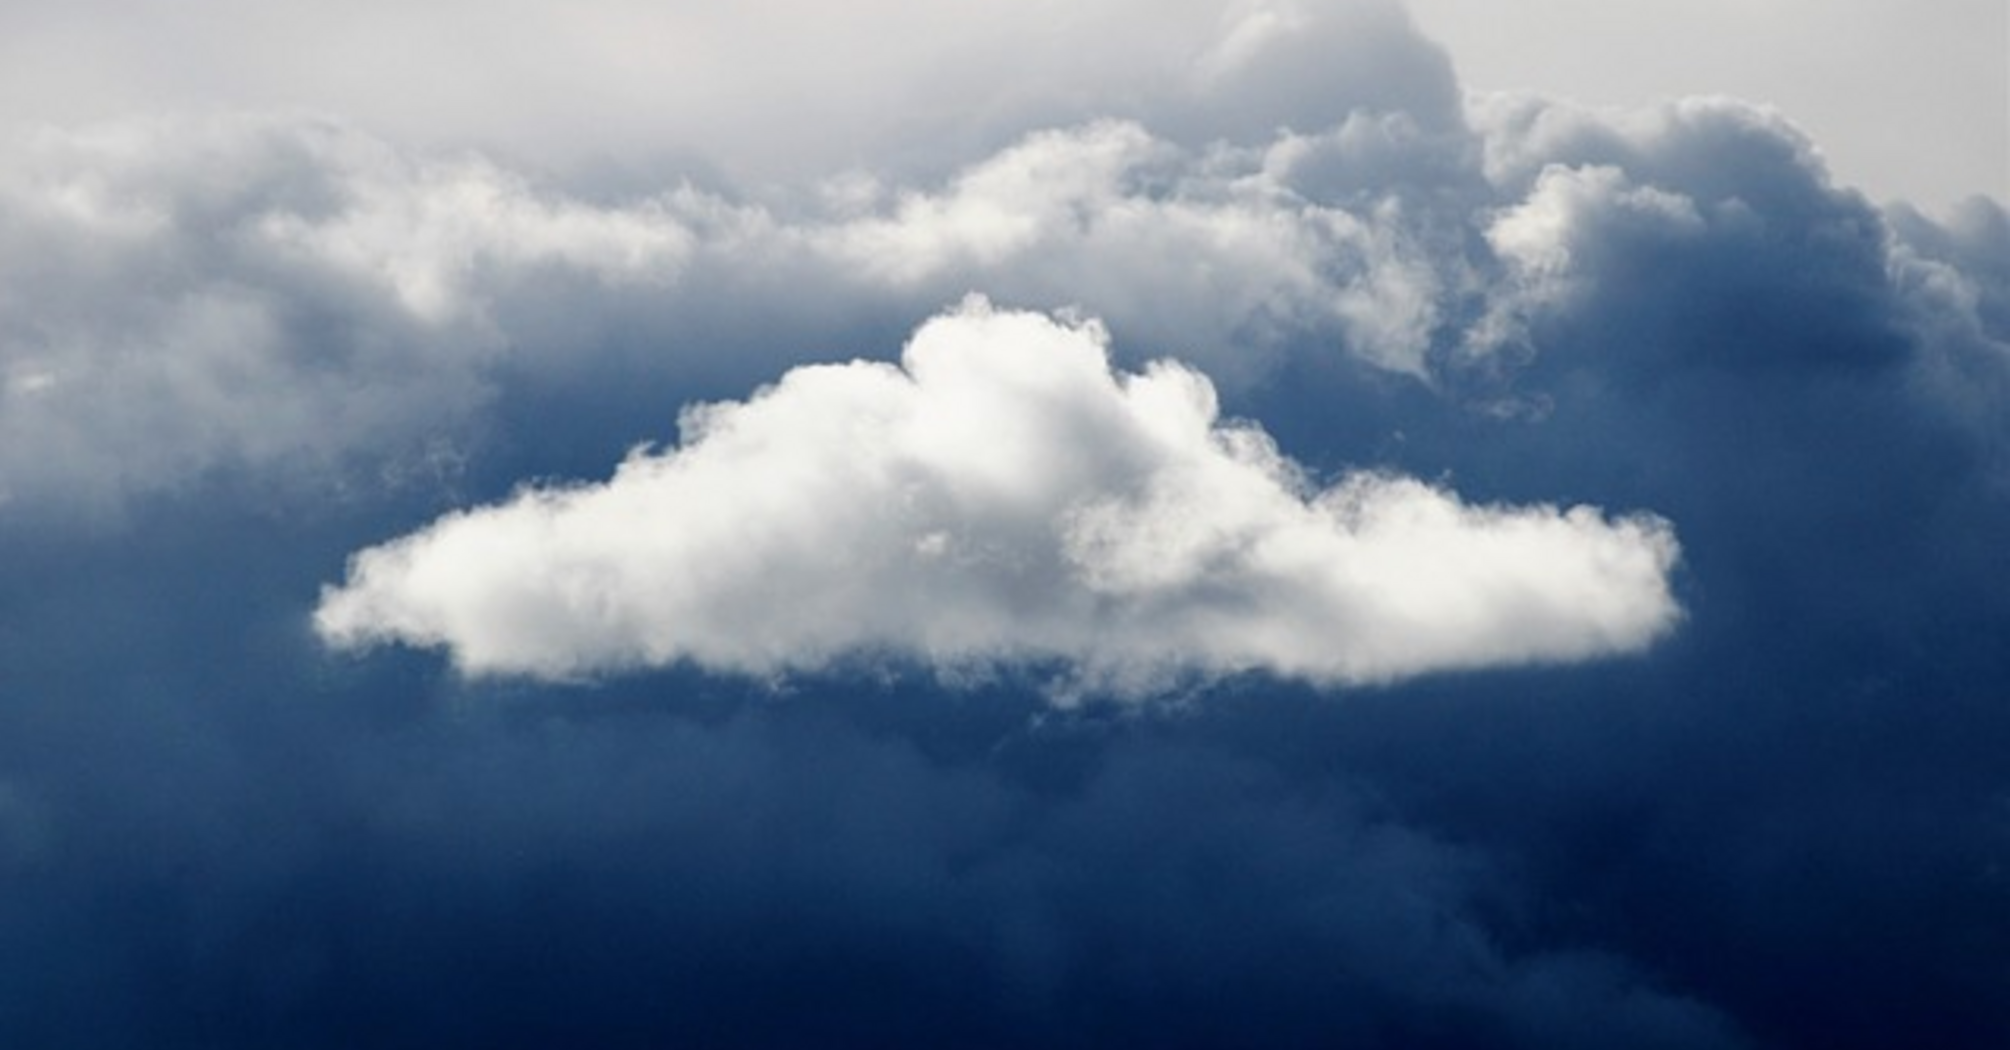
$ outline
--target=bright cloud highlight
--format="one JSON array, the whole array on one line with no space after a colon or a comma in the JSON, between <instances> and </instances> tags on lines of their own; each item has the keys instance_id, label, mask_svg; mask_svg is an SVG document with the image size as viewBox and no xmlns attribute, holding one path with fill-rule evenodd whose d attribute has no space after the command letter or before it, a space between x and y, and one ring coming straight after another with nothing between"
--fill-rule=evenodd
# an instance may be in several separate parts
<instances>
[{"instance_id":1,"label":"bright cloud highlight","mask_svg":"<svg viewBox=\"0 0 2010 1050\"><path fill-rule=\"evenodd\" d=\"M1592 508L1470 506L1447 490L1407 478L1358 472L1320 490L1254 426L1220 420L1212 384L1193 369L1163 361L1136 373L1112 372L1101 326L991 308L977 299L919 329L898 364L866 362L796 368L746 401L697 406L684 412L680 448L634 451L605 484L528 488L506 503L451 515L414 534L358 553L342 586L325 589L315 621L324 639L341 648L393 642L448 648L463 672L563 678L690 661L707 668L764 676L822 668L839 659L891 654L952 672L1004 661L1064 661L1089 689L1142 696L1180 677L1258 670L1326 684L1379 683L1438 670L1580 659L1641 649L1669 630L1680 616L1667 579L1679 549L1669 524L1647 515L1611 518Z\"/></svg>"}]
</instances>

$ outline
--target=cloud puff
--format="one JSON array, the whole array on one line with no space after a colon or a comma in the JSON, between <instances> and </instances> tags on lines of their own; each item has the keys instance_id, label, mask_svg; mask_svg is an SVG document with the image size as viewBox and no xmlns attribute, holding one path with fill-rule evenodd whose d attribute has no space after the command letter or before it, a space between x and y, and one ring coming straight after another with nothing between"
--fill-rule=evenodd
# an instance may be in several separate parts
<instances>
[{"instance_id":1,"label":"cloud puff","mask_svg":"<svg viewBox=\"0 0 2010 1050\"><path fill-rule=\"evenodd\" d=\"M1286 132L1260 146L1195 155L1135 123L1110 121L1037 133L965 168L938 191L907 191L868 213L776 232L797 241L831 271L864 275L887 291L924 292L938 302L975 285L996 296L1039 304L1084 304L1130 337L1208 362L1213 369L1245 377L1260 370L1275 344L1312 334L1388 370L1422 375L1448 279L1427 248L1420 222L1381 197L1390 187L1370 184L1362 202L1329 202L1303 184L1316 156L1351 148L1371 127L1407 157L1429 157L1440 144L1410 122L1362 117L1315 136Z\"/></svg>"},{"instance_id":2,"label":"cloud puff","mask_svg":"<svg viewBox=\"0 0 2010 1050\"><path fill-rule=\"evenodd\" d=\"M1491 351L1511 343L1552 358L1582 352L1569 349L1586 332L1600 333L1585 349L1659 371L1679 373L1709 368L1758 373L1806 364L1828 369L1882 368L1911 355L1901 318L1914 311L1887 220L1856 192L1833 184L1815 146L1774 112L1730 99L1685 99L1638 111L1594 112L1528 98L1495 97L1474 107L1486 175L1500 203L1472 214L1492 262L1483 318L1464 333L1465 345Z\"/></svg>"},{"instance_id":3,"label":"cloud puff","mask_svg":"<svg viewBox=\"0 0 2010 1050\"><path fill-rule=\"evenodd\" d=\"M393 640L448 648L463 671L560 677L685 661L759 676L821 667L853 653L895 653L949 669L1002 660L1065 660L1096 687L1139 693L1178 673L1218 674L1257 669L1323 683L1381 682L1443 669L1579 659L1640 649L1667 631L1679 615L1667 581L1678 547L1667 523L1645 516L1610 519L1590 508L1472 506L1422 481L1361 472L1317 492L1256 427L1219 421L1212 384L1176 363L1113 375L1099 328L970 304L919 329L898 365L868 362L799 368L747 401L698 406L684 413L680 449L634 452L605 484L525 489L507 503L458 514L353 558L346 584L325 590L315 622L327 641L346 648Z\"/></svg>"}]
</instances>

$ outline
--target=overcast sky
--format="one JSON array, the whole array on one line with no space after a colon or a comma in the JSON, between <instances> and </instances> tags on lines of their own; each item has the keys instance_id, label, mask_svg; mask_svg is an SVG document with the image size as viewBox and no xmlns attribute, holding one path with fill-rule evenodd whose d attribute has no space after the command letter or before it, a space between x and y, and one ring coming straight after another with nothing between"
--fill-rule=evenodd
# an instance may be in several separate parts
<instances>
[{"instance_id":1,"label":"overcast sky","mask_svg":"<svg viewBox=\"0 0 2010 1050\"><path fill-rule=\"evenodd\" d=\"M2010 298L2001 5L1540 3L1248 0L846 4L83 2L0 9L0 945L0 1044L11 1046L1182 1046L1860 1048L2010 1046Z\"/></svg>"},{"instance_id":2,"label":"overcast sky","mask_svg":"<svg viewBox=\"0 0 2010 1050\"><path fill-rule=\"evenodd\" d=\"M1531 0L1506 5L1478 0L1411 0L1410 9L1425 33L1449 49L1468 91L1536 90L1596 105L1633 106L1671 95L1725 94L1776 106L1815 138L1841 180L1860 187L1877 200L1904 199L1939 210L1975 194L2010 195L2010 7L1996 0L1947 0L1929 5L1883 0L1826 3L1807 0L1618 0Z\"/></svg>"},{"instance_id":3,"label":"overcast sky","mask_svg":"<svg viewBox=\"0 0 2010 1050\"><path fill-rule=\"evenodd\" d=\"M1082 115L1087 93L1142 105L1236 13L1196 0L1146 6L1126 0L1068 3L926 5L877 0L827 10L774 0L732 6L597 0L571 4L290 0L281 4L210 0L189 4L84 1L64 4L19 3L0 13L0 116L11 122L92 120L163 108L307 109L357 119L379 132L424 141L479 141L529 152L532 160L635 165L668 157L726 164L749 175L818 172L898 147L925 150L901 131L953 141L1012 112ZM1409 9L1426 36L1449 51L1466 91L1536 90L1592 105L1631 107L1681 95L1724 94L1774 106L1814 136L1841 179L1881 201L1898 197L1938 210L1973 194L2010 194L2010 20L2000 0L1941 0L1926 6L1901 0L1525 0L1414 0Z\"/></svg>"}]
</instances>

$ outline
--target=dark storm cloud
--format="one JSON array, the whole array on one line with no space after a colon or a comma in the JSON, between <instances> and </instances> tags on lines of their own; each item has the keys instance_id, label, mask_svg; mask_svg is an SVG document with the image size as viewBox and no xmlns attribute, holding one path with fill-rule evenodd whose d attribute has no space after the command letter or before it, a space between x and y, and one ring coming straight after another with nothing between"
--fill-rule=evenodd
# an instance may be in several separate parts
<instances>
[{"instance_id":1,"label":"dark storm cloud","mask_svg":"<svg viewBox=\"0 0 2010 1050\"><path fill-rule=\"evenodd\" d=\"M536 1045L564 1039L596 1042L1098 1044L1111 1039L1203 1045L1260 1041L1296 1044L1715 1047L1739 1045L1714 1010L1664 991L1619 956L1586 948L1512 943L1517 890L1485 858L1405 826L1341 773L1301 779L1218 746L1212 726L1070 718L1033 722L1038 696L1002 685L949 705L926 689L821 681L767 697L685 675L573 694L466 692L412 663L317 664L295 639L242 640L263 614L211 613L173 633L165 608L199 592L230 600L265 590L302 543L285 526L210 516L157 522L165 535L96 572L103 604L144 620L160 647L93 670L11 649L10 664L33 671L6 711L10 840L0 924L12 942L38 946L0 966L9 1037L74 1045ZM119 596L108 581L126 572L178 589L174 597ZM166 649L189 644L230 664L194 666ZM233 557L203 553L224 526L235 538Z\"/></svg>"},{"instance_id":2,"label":"dark storm cloud","mask_svg":"<svg viewBox=\"0 0 2010 1050\"><path fill-rule=\"evenodd\" d=\"M0 1039L18 1045L863 1044L1984 1047L2010 1038L2010 801L2004 399L2010 323L2010 221L1986 201L1945 222L1877 210L1827 178L1812 147L1777 117L1723 100L1612 114L1506 99L1447 116L1440 60L1372 9L1336 20L1396 49L1400 89L1350 106L1348 61L1238 65L1239 47L1321 38L1286 6L1243 5L1222 18L1209 76L1254 70L1249 104L1097 105L1046 127L1024 118L935 164L786 191L658 186L620 199L474 157L392 146L359 131L273 119L52 132L5 168L3 466L16 498L0 521ZM1314 476L1362 464L1440 481L1474 500L1652 508L1681 530L1683 627L1647 656L1602 666L1480 673L1335 694L1244 675L1148 711L1045 711L1038 668L1005 668L945 691L917 669L868 659L758 689L677 668L582 688L463 683L423 653L325 654L307 617L350 553L536 478L598 476L631 442L667 438L675 405L745 392L792 361L888 352L919 318L986 286L1014 305L1093 310L1140 356L1178 355L1217 375L1225 413L1254 420ZM123 522L76 534L76 504L119 503Z\"/></svg>"},{"instance_id":3,"label":"dark storm cloud","mask_svg":"<svg viewBox=\"0 0 2010 1050\"><path fill-rule=\"evenodd\" d=\"M1595 671L1486 711L1458 702L1475 738L1447 763L1369 757L1440 819L1533 860L1577 914L1557 916L1562 928L1614 931L1770 1042L1791 1046L1874 1046L1916 1038L1980 1047L2004 1038L2002 951L2010 936L2001 756L2010 740L2010 714L2001 705L2004 559L1994 540L2010 524L2001 423L2010 334L2001 312L2002 210L1981 202L1947 229L1905 212L1888 218L1828 180L1804 142L1773 119L1732 103L1697 102L1612 120L1532 104L1503 123L1483 108L1492 177L1511 197L1485 227L1506 278L1477 331L1504 337L1462 367L1474 401L1516 409L1493 423L1405 420L1390 455L1411 469L1450 468L1465 491L1519 493L1538 486L1597 500L1646 501L1682 526L1690 621L1645 677ZM1399 754L1442 733L1389 717Z\"/></svg>"}]
</instances>

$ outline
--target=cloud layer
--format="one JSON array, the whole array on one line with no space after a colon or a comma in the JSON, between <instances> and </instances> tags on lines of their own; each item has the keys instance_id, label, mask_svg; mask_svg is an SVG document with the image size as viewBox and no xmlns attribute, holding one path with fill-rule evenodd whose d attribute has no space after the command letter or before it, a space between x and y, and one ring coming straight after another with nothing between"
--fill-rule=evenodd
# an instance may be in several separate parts
<instances>
[{"instance_id":1,"label":"cloud layer","mask_svg":"<svg viewBox=\"0 0 2010 1050\"><path fill-rule=\"evenodd\" d=\"M585 379L623 353L676 380L718 369L747 382L867 309L912 319L979 286L1014 302L1091 307L1138 344L1179 352L1245 382L1271 365L1280 345L1311 333L1381 367L1422 375L1446 279L1398 213L1319 204L1269 168L1274 154L1317 150L1301 138L1216 156L1194 154L1134 123L1103 122L1037 132L929 187L887 186L868 176L835 178L811 205L744 201L685 185L619 201L591 201L469 155L410 153L338 123L263 117L131 121L15 139L0 177L1 300L0 497L62 513L177 489L208 473L338 475L359 465L395 464L460 440L507 374ZM1387 139L1396 150L1433 148L1408 119L1348 123L1332 137ZM745 362L691 342L691 331L742 332L757 314L775 331L749 334Z\"/></svg>"},{"instance_id":2,"label":"cloud layer","mask_svg":"<svg viewBox=\"0 0 2010 1050\"><path fill-rule=\"evenodd\" d=\"M2009 775L2010 215L1990 201L1940 219L1873 205L1824 170L1824 147L1766 108L1716 97L1597 112L1526 96L1459 100L1441 57L1385 3L1201 0L733 7L589 0L556 14L532 4L119 4L25 0L0 9L1 113L58 121L0 144L0 584L0 1043L11 1046L902 1045L1793 1048L2010 1047ZM1056 698L1165 689L1179 704L1055 706ZM678 445L633 451L689 404ZM1409 674L1537 659L1514 673ZM193 111L129 119L119 99ZM975 289L999 306L934 316Z\"/></svg>"},{"instance_id":3,"label":"cloud layer","mask_svg":"<svg viewBox=\"0 0 2010 1050\"><path fill-rule=\"evenodd\" d=\"M0 155L0 283L0 504L65 511L174 490L213 471L268 478L296 471L326 482L362 458L393 462L422 456L429 442L451 439L488 395L493 366L514 341L498 331L492 304L518 280L567 273L597 289L657 281L676 270L687 232L653 212L598 209L537 193L525 180L473 157L417 159L334 123L234 116L134 121L19 137Z\"/></svg>"},{"instance_id":4,"label":"cloud layer","mask_svg":"<svg viewBox=\"0 0 2010 1050\"><path fill-rule=\"evenodd\" d=\"M1281 125L1325 126L1359 105L1455 121L1458 97L1444 54L1415 34L1395 0L1100 0L1092 4L974 0L949 11L911 0L863 0L836 16L784 0L760 0L728 10L630 0L584 0L560 12L517 1L496 6L451 0L415 10L397 4L304 0L281 17L247 0L208 0L174 12L87 0L74 6L12 5L0 13L0 125L47 121L86 123L152 110L273 110L339 114L416 148L477 146L569 170L638 168L654 180L697 162L743 184L801 181L859 163L940 171L1037 128L1111 117L1148 120L1197 143L1220 136L1261 138ZM414 93L395 73L426 69L431 90Z\"/></svg>"},{"instance_id":5,"label":"cloud layer","mask_svg":"<svg viewBox=\"0 0 2010 1050\"><path fill-rule=\"evenodd\" d=\"M32 506L58 516L179 490L200 477L290 478L339 489L467 454L496 397L564 385L591 386L617 366L676 400L742 388L801 360L884 354L900 329L974 289L1017 307L1077 308L1106 320L1130 361L1177 355L1240 394L1309 357L1331 357L1507 404L1546 323L1590 301L1638 251L1657 246L1758 278L1863 353L1895 353L1899 343L1855 321L1955 324L1972 311L1960 271L1930 257L1938 226L1906 222L1907 246L1857 197L1830 184L1813 147L1776 116L1730 101L1687 101L1633 114L1596 114L1525 98L1478 103L1465 126L1403 112L1356 109L1333 124L1194 145L1160 126L1110 119L1039 129L916 182L865 171L833 174L793 194L745 194L678 183L645 194L599 195L516 171L476 155L406 150L342 124L271 116L140 120L26 135L9 142L0 174L0 326L0 494L10 515ZM1736 281L1683 269L1706 307ZM1731 180L1692 159L1707 153L1737 167ZM1804 273L1793 259L1817 251L1826 265Z\"/></svg>"},{"instance_id":6,"label":"cloud layer","mask_svg":"<svg viewBox=\"0 0 2010 1050\"><path fill-rule=\"evenodd\" d=\"M1678 549L1668 524L1646 516L1610 520L1594 509L1470 507L1445 490L1400 477L1358 473L1316 492L1258 428L1219 421L1214 389L1202 375L1168 362L1134 374L1112 374L1100 330L973 302L920 328L897 366L864 362L797 369L748 401L686 410L680 449L634 453L605 484L527 489L505 504L453 515L416 534L358 554L345 585L324 593L316 626L340 646L392 640L447 647L464 671L561 677L680 661L760 675L822 667L843 656L885 652L952 669L996 660L1067 660L1091 680L1133 691L1184 671L1213 675L1255 669L1326 683L1382 682L1435 670L1575 659L1639 649L1670 629L1678 613L1667 580Z\"/></svg>"}]
</instances>

